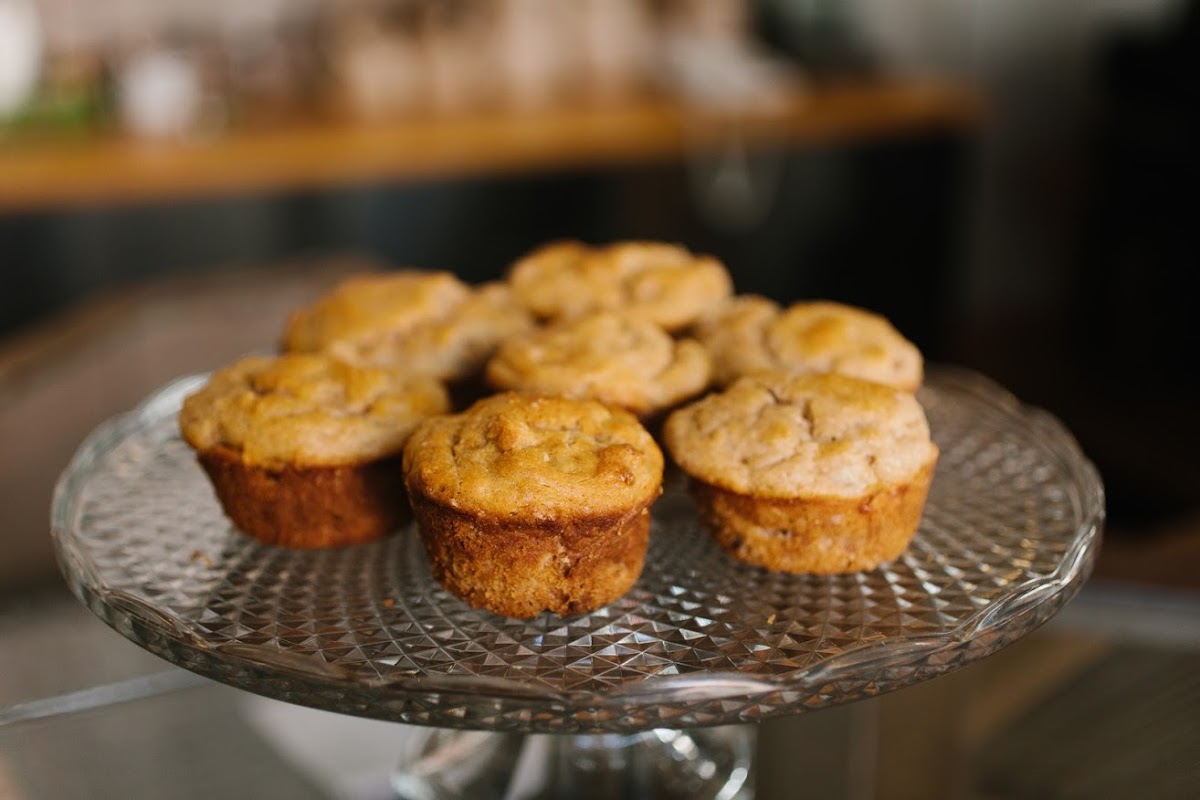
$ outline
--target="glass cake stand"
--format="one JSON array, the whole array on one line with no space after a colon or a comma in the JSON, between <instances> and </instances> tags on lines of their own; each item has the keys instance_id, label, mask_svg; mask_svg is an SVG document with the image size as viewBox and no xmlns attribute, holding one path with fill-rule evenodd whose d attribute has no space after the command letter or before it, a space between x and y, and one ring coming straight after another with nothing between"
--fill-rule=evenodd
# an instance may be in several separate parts
<instances>
[{"instance_id":1,"label":"glass cake stand","mask_svg":"<svg viewBox=\"0 0 1200 800\"><path fill-rule=\"evenodd\" d=\"M655 509L645 572L627 596L593 613L565 619L549 614L524 622L471 609L432 580L419 539L410 528L377 543L334 550L302 551L261 545L230 527L175 423L182 398L205 379L196 375L167 385L132 412L106 422L83 443L56 487L51 523L61 568L74 594L102 620L145 649L193 672L268 697L326 710L431 727L411 740L394 784L407 797L493 796L508 797L635 795L730 798L747 796L755 721L871 697L952 671L1000 649L1045 623L1077 592L1094 563L1104 516L1103 488L1097 473L1062 424L972 372L934 369L920 395L941 455L919 532L900 559L869 572L836 576L781 575L733 562L704 533L679 476L673 475Z\"/></svg>"}]
</instances>

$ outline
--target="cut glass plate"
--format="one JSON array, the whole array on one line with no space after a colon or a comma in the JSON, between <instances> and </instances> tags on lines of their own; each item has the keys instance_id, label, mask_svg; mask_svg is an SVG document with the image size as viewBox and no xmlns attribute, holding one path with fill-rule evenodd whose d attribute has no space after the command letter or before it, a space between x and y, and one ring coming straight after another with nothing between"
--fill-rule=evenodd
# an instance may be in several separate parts
<instances>
[{"instance_id":1,"label":"cut glass plate","mask_svg":"<svg viewBox=\"0 0 1200 800\"><path fill-rule=\"evenodd\" d=\"M171 383L134 411L105 423L86 440L60 480L53 503L52 527L62 569L74 593L100 618L134 642L179 666L251 692L312 707L414 724L527 732L618 732L738 723L817 709L885 692L959 668L1025 635L1056 613L1078 590L1095 560L1105 510L1099 476L1061 424L971 372L933 370L920 394L941 454L919 533L900 559L872 571L833 577L777 574L730 561L702 529L681 478L673 475L653 512L652 536L644 574L628 595L597 612L565 619L549 614L525 622L471 609L433 582L419 539L410 525L384 541L337 550L309 551L263 546L230 527L189 447L179 438L175 416L183 397L204 381L201 375Z\"/></svg>"}]
</instances>

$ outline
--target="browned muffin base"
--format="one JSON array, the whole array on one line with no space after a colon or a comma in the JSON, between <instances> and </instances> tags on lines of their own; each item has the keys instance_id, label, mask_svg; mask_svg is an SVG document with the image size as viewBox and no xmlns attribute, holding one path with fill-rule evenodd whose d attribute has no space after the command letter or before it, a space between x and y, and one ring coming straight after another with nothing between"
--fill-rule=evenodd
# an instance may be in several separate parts
<instances>
[{"instance_id":1,"label":"browned muffin base","mask_svg":"<svg viewBox=\"0 0 1200 800\"><path fill-rule=\"evenodd\" d=\"M702 517L722 549L738 560L772 570L802 574L835 574L869 570L902 554L917 530L933 474L933 463L928 464L912 480L860 498L771 499L736 493L693 479L691 487Z\"/></svg>"},{"instance_id":2,"label":"browned muffin base","mask_svg":"<svg viewBox=\"0 0 1200 800\"><path fill-rule=\"evenodd\" d=\"M268 468L245 465L234 450L218 449L197 454L198 459L209 477L225 513L240 530L268 544L302 548L329 548L359 543L381 537L395 529L408 517L400 456L355 466L328 466Z\"/></svg>"},{"instance_id":3,"label":"browned muffin base","mask_svg":"<svg viewBox=\"0 0 1200 800\"><path fill-rule=\"evenodd\" d=\"M473 606L504 616L527 619L547 610L564 617L594 611L621 597L634 585L641 573L648 544L650 521L649 509L634 509L629 515L527 524L471 516L413 494L412 506L434 575L446 590Z\"/></svg>"}]
</instances>

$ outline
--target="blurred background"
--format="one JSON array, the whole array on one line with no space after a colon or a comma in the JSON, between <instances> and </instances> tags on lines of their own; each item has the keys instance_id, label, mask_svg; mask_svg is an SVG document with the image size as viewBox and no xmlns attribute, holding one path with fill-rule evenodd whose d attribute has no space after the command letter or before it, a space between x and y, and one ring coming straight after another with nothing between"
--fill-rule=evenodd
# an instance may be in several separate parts
<instances>
[{"instance_id":1,"label":"blurred background","mask_svg":"<svg viewBox=\"0 0 1200 800\"><path fill-rule=\"evenodd\" d=\"M453 270L472 281L499 277L516 256L553 237L668 239L723 258L740 289L787 301L824 296L886 313L934 361L971 366L1066 421L1105 477L1110 520L1096 577L1052 632L1030 637L1004 665L884 698L866 722L849 711L829 711L820 736L847 737L834 758L861 758L866 735L878 779L863 785L834 776L827 796L1124 797L1149 768L1127 752L1126 769L1099 786L1072 771L1072 756L1039 740L1097 704L1127 708L1151 674L1169 698L1153 714L1159 740L1175 742L1158 796L1192 796L1200 786L1200 635L1195 622L1200 605L1200 370L1191 318L1199 259L1200 3L1193 0L1005 0L206 0L0 0L0 443L0 707L155 669L64 598L46 528L52 484L85 433L173 376L214 367L245 351L273 345L285 314L349 272L379 265ZM0 770L0 796L73 796L41 762L35 735ZM102 665L62 657L60 639L86 636ZM928 736L912 738L896 721L920 707ZM211 714L213 729L258 736L231 715ZM937 755L965 735L954 771ZM1011 764L1037 757L1044 768L1016 778ZM1110 721L1131 736L1151 718L1122 719ZM78 747L98 748L84 721Z\"/></svg>"}]
</instances>

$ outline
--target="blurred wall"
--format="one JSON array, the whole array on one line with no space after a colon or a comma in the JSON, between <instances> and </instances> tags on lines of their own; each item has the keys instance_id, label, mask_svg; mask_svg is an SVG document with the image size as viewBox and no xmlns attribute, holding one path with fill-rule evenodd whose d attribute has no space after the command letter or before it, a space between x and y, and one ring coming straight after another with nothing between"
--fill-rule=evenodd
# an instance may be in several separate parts
<instances>
[{"instance_id":1,"label":"blurred wall","mask_svg":"<svg viewBox=\"0 0 1200 800\"><path fill-rule=\"evenodd\" d=\"M1005 314L1015 309L1044 311L1058 305L1069 287L1074 231L1086 185L1084 152L1094 92L1098 50L1115 35L1160 30L1177 22L1188 0L1084 0L1080 2L1047 2L1043 0L853 0L857 24L869 50L891 69L962 76L982 87L992 108L979 145L979 164L973 192L969 251L958 290L959 308L964 317Z\"/></svg>"}]
</instances>

